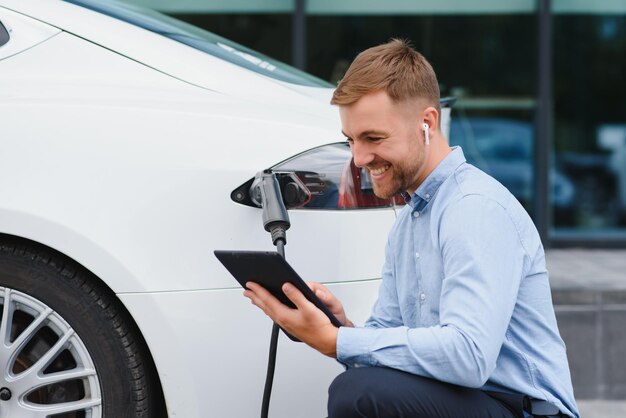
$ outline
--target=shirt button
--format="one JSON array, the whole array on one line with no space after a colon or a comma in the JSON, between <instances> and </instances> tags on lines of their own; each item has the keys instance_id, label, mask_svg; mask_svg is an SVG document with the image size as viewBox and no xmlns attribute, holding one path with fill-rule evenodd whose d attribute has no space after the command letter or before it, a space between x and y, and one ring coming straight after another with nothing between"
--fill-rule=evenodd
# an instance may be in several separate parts
<instances>
[{"instance_id":1,"label":"shirt button","mask_svg":"<svg viewBox=\"0 0 626 418\"><path fill-rule=\"evenodd\" d=\"M418 260L420 258L420 254L421 253L417 252L416 251L415 256Z\"/></svg>"},{"instance_id":2,"label":"shirt button","mask_svg":"<svg viewBox=\"0 0 626 418\"><path fill-rule=\"evenodd\" d=\"M424 301L426 299L426 295L425 293L421 293L420 296L420 300Z\"/></svg>"},{"instance_id":3,"label":"shirt button","mask_svg":"<svg viewBox=\"0 0 626 418\"><path fill-rule=\"evenodd\" d=\"M429 195L431 194L426 193L425 195L425 199L428 200L429 200L431 196Z\"/></svg>"},{"instance_id":4,"label":"shirt button","mask_svg":"<svg viewBox=\"0 0 626 418\"><path fill-rule=\"evenodd\" d=\"M419 211L414 211L413 213L413 217L416 218L418 218L420 215Z\"/></svg>"}]
</instances>

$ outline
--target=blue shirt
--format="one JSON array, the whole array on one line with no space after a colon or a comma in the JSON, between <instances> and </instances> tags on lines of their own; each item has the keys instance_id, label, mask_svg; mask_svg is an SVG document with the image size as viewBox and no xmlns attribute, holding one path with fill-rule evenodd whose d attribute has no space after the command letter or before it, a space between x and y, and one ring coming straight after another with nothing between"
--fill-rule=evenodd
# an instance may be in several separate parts
<instances>
[{"instance_id":1,"label":"blue shirt","mask_svg":"<svg viewBox=\"0 0 626 418\"><path fill-rule=\"evenodd\" d=\"M544 252L537 230L526 211L509 191L494 179L466 162L461 148L455 147L418 188L398 217L388 237L379 296L364 328L341 327L337 338L337 359L348 367L369 366L390 367L453 384L495 391L519 393L554 403L564 413L578 417L564 343L559 333L552 303Z\"/></svg>"}]
</instances>

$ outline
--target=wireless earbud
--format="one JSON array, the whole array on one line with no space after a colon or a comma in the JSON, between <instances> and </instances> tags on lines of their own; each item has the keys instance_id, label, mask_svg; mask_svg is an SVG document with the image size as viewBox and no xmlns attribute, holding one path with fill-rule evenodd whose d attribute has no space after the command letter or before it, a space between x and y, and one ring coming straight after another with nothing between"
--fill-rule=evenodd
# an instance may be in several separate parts
<instances>
[{"instance_id":1,"label":"wireless earbud","mask_svg":"<svg viewBox=\"0 0 626 418\"><path fill-rule=\"evenodd\" d=\"M430 142L429 137L429 125L426 123L424 123L423 126L425 137L425 144L428 145L429 145Z\"/></svg>"}]
</instances>

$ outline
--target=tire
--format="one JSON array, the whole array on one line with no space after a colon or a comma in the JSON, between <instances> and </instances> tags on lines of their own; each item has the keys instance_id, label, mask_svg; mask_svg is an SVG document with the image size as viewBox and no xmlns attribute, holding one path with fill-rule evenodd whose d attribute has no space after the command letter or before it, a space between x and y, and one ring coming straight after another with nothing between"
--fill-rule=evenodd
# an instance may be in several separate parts
<instances>
[{"instance_id":1,"label":"tire","mask_svg":"<svg viewBox=\"0 0 626 418\"><path fill-rule=\"evenodd\" d=\"M43 246L9 237L0 237L0 302L1 306L0 349L0 417L107 418L144 417L149 418L166 416L161 388L144 341L127 311L111 291L98 279L83 268L55 251Z\"/></svg>"}]
</instances>

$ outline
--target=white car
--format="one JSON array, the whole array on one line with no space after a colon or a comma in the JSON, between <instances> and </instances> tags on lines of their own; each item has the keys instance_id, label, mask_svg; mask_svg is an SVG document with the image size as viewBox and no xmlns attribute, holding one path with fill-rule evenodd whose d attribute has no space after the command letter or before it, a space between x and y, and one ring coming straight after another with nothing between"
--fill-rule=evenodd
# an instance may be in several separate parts
<instances>
[{"instance_id":1,"label":"white car","mask_svg":"<svg viewBox=\"0 0 626 418\"><path fill-rule=\"evenodd\" d=\"M341 298L355 323L365 321L376 295L387 232L395 218L396 204L373 197L365 174L350 164L350 153L342 138L337 110L328 104L333 86L217 36L153 12L108 1L0 0L0 299L2 316L0 330L0 418L43 417L65 418L180 417L249 417L259 415L272 322L242 296L242 289L211 253L217 249L270 250L274 248L261 222L261 210L251 202L247 193L255 173L270 168L305 188L303 207L289 211L292 226L287 235L286 258L304 279L323 281ZM328 384L343 369L335 361L281 336L270 413L272 417L325 417Z\"/></svg>"}]
</instances>

